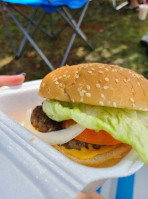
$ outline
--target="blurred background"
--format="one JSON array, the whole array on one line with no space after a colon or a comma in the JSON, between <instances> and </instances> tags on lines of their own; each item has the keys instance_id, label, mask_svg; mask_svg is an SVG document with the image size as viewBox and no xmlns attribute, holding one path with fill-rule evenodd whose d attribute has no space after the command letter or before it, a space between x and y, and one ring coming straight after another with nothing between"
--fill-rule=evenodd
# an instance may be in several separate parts
<instances>
[{"instance_id":1,"label":"blurred background","mask_svg":"<svg viewBox=\"0 0 148 199\"><path fill-rule=\"evenodd\" d=\"M95 47L95 50L90 50L84 41L77 36L71 50L66 63L69 65L87 62L99 62L115 64L132 69L142 74L148 79L148 55L145 47L140 44L140 40L144 34L148 34L148 18L142 21L138 19L138 12L136 9L130 10L126 6L119 10L115 10L111 0L92 0L90 3L81 26L81 28ZM44 77L44 76L51 71L38 54L30 44L29 45L20 59L15 59L9 40L8 36L1 13L0 16L0 74L14 74L22 72L26 72L26 81L31 80L40 79ZM73 32L68 26L63 33L55 40L51 40L48 36L39 30L36 33L33 38L56 69L59 65L65 51L70 38ZM23 36L22 34L13 21L6 12L10 24L12 33L14 36L16 44L19 44L20 40ZM57 29L66 22L56 13L53 14L55 24ZM21 10L29 16L32 11L32 7L19 6ZM43 27L50 31L49 24L49 18L47 15L42 24ZM24 26L28 24L23 18L19 17L19 19ZM41 16L39 11L36 17ZM42 9L40 9L41 13ZM16 17L17 13L15 13Z\"/></svg>"}]
</instances>

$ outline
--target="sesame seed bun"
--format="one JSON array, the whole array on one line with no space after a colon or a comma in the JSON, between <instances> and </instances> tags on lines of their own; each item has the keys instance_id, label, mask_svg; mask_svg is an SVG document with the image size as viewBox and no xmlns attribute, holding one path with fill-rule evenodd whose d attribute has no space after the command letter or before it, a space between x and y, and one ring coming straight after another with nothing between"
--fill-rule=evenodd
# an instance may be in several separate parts
<instances>
[{"instance_id":1,"label":"sesame seed bun","mask_svg":"<svg viewBox=\"0 0 148 199\"><path fill-rule=\"evenodd\" d=\"M113 107L131 109L146 111L148 111L148 81L143 76L138 74L135 72L128 69L113 65L109 65L100 63L89 63L87 64L82 64L70 66L65 66L61 68L57 69L45 76L45 77L42 81L39 91L39 95L45 98L49 99L53 99L61 101L74 102L79 103L83 103L91 105Z\"/></svg>"},{"instance_id":2,"label":"sesame seed bun","mask_svg":"<svg viewBox=\"0 0 148 199\"><path fill-rule=\"evenodd\" d=\"M55 145L54 148L55 148L60 152L64 154L65 156L78 163L81 164L92 167L102 168L114 166L115 165L125 157L127 153L131 150L131 146L130 146L126 144L120 144L115 146L117 147L108 152L101 154L89 159L79 159L69 154L63 150L61 149L60 145ZM88 152L89 154L89 149Z\"/></svg>"}]
</instances>

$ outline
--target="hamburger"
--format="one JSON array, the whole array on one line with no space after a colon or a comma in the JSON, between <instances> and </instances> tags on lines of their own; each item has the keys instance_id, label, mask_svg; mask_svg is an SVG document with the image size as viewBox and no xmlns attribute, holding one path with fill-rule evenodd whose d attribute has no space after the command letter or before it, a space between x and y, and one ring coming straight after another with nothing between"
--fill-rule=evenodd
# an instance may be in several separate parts
<instances>
[{"instance_id":1,"label":"hamburger","mask_svg":"<svg viewBox=\"0 0 148 199\"><path fill-rule=\"evenodd\" d=\"M131 70L117 66L99 63L88 63L86 64L82 64L70 66L66 65L51 72L44 77L39 88L39 95L45 99L42 104L27 112L25 124L25 127L69 158L76 162L87 166L96 167L109 167L116 164L133 148L138 154L141 160L146 164L148 164L148 81L142 76Z\"/></svg>"}]
</instances>

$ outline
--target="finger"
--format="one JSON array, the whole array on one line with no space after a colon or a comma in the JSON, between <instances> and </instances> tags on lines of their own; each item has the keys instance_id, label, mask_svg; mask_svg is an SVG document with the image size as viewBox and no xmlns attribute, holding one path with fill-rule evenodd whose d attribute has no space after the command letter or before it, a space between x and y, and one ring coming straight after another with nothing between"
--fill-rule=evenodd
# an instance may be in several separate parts
<instances>
[{"instance_id":1,"label":"finger","mask_svg":"<svg viewBox=\"0 0 148 199\"><path fill-rule=\"evenodd\" d=\"M103 197L96 192L91 193L87 194L80 192L76 198L74 199L105 199Z\"/></svg>"},{"instance_id":2,"label":"finger","mask_svg":"<svg viewBox=\"0 0 148 199\"><path fill-rule=\"evenodd\" d=\"M0 87L3 86L10 86L19 85L23 83L25 79L25 78L24 74L19 74L21 75L8 76L10 75L1 75L0 78Z\"/></svg>"}]
</instances>

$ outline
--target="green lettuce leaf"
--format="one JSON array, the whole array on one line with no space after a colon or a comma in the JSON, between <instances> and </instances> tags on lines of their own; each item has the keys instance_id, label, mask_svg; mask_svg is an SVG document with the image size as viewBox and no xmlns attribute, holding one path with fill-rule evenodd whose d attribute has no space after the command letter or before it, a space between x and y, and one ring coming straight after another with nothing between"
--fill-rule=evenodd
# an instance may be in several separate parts
<instances>
[{"instance_id":1,"label":"green lettuce leaf","mask_svg":"<svg viewBox=\"0 0 148 199\"><path fill-rule=\"evenodd\" d=\"M147 124L148 112L145 112L125 109L96 106L66 102L61 102L53 100L46 100L43 104L43 110L49 118L57 121L61 121L70 119L74 120L81 125L89 129L92 129L98 132L100 130L105 130L116 139L124 143L131 145L134 150L138 153L141 160L146 164L148 164L148 128Z\"/></svg>"}]
</instances>

